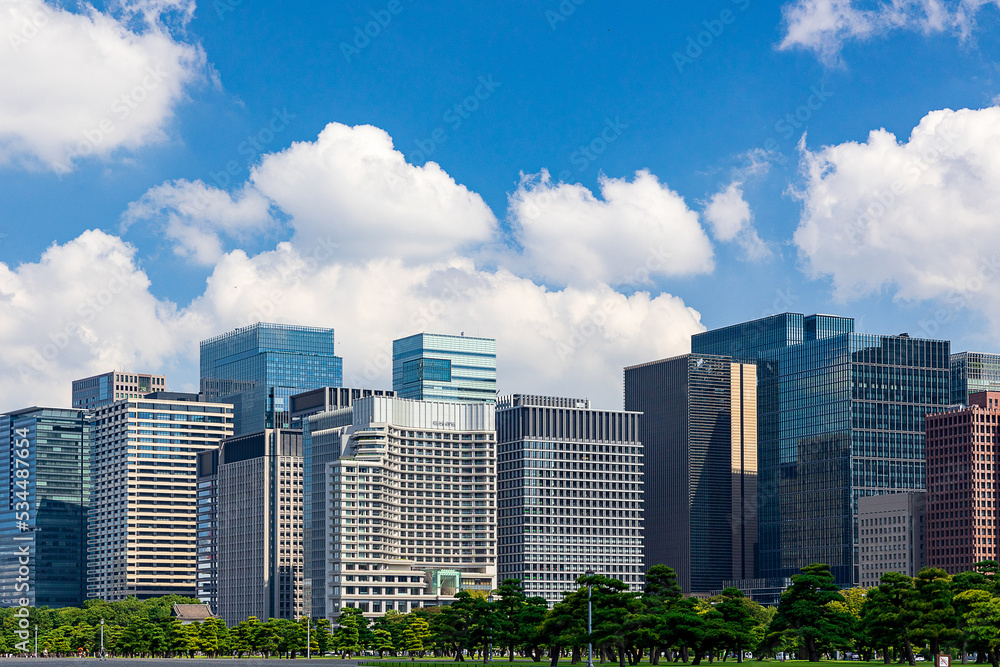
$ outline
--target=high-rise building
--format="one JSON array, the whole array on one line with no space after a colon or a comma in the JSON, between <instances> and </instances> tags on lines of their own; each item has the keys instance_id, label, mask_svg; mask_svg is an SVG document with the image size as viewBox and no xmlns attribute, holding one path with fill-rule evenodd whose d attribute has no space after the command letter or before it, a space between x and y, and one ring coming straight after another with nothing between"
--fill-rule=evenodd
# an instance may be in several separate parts
<instances>
[{"instance_id":1,"label":"high-rise building","mask_svg":"<svg viewBox=\"0 0 1000 667\"><path fill-rule=\"evenodd\" d=\"M209 449L197 452L197 536L196 541L197 553L196 564L197 570L196 583L198 599L214 612L218 611L218 473L219 449Z\"/></svg>"},{"instance_id":2,"label":"high-rise building","mask_svg":"<svg viewBox=\"0 0 1000 667\"><path fill-rule=\"evenodd\" d=\"M303 573L303 586L306 603L313 617L322 618L325 613L326 597L325 573L327 556L326 485L326 464L339 458L343 445L341 434L331 429L349 425L353 416L353 402L365 396L394 396L395 392L388 390L325 387L292 396L290 400L292 424L303 430L303 545L304 554Z\"/></svg>"},{"instance_id":3,"label":"high-rise building","mask_svg":"<svg viewBox=\"0 0 1000 667\"><path fill-rule=\"evenodd\" d=\"M123 399L96 411L91 450L91 503L88 527L87 597L118 601L130 596L144 598L173 594L195 597L197 593L196 577L197 503L197 453L218 447L220 441L232 433L233 405L205 401L197 394L157 392L142 398Z\"/></svg>"},{"instance_id":4,"label":"high-rise building","mask_svg":"<svg viewBox=\"0 0 1000 667\"><path fill-rule=\"evenodd\" d=\"M957 405L968 405L972 394L984 391L1000 391L1000 354L994 353L960 352L951 355L950 361L951 375L951 403Z\"/></svg>"},{"instance_id":5,"label":"high-rise building","mask_svg":"<svg viewBox=\"0 0 1000 667\"><path fill-rule=\"evenodd\" d=\"M72 381L72 407L92 410L103 407L123 398L138 398L153 392L165 391L165 376L114 370L106 373Z\"/></svg>"},{"instance_id":6,"label":"high-rise building","mask_svg":"<svg viewBox=\"0 0 1000 667\"><path fill-rule=\"evenodd\" d=\"M908 492L859 497L860 557L860 585L866 589L879 585L882 575L887 572L896 572L913 577L926 565L926 492Z\"/></svg>"},{"instance_id":7,"label":"high-rise building","mask_svg":"<svg viewBox=\"0 0 1000 667\"><path fill-rule=\"evenodd\" d=\"M339 387L342 383L342 359L334 353L334 329L265 323L256 323L200 342L201 391L211 400L231 403L234 407L234 435L242 435L269 429L290 427L290 395L321 387Z\"/></svg>"},{"instance_id":8,"label":"high-rise building","mask_svg":"<svg viewBox=\"0 0 1000 667\"><path fill-rule=\"evenodd\" d=\"M498 464L498 579L519 578L527 595L544 597L550 605L562 600L562 593L573 588L575 580L589 570L625 582L633 591L641 591L644 582L643 555L643 444L639 438L639 413L592 409L589 400L525 395L515 395L499 399L497 414Z\"/></svg>"},{"instance_id":9,"label":"high-rise building","mask_svg":"<svg viewBox=\"0 0 1000 667\"><path fill-rule=\"evenodd\" d=\"M701 354L691 354L625 368L625 409L641 412L639 436L644 450L645 526L645 568L664 563L676 570L683 593L708 593L723 589L723 581L754 579L757 541L757 396L756 365L732 362L729 357ZM669 524L670 531L660 529Z\"/></svg>"},{"instance_id":10,"label":"high-rise building","mask_svg":"<svg viewBox=\"0 0 1000 667\"><path fill-rule=\"evenodd\" d=\"M341 427L345 447L337 460L327 463L327 532L326 618L336 618L343 607L357 607L367 616L380 616L390 609L405 612L418 607L448 604L459 590L491 591L496 583L496 454L495 405L484 403L431 402L372 396L355 401L350 426Z\"/></svg>"},{"instance_id":11,"label":"high-rise building","mask_svg":"<svg viewBox=\"0 0 1000 667\"><path fill-rule=\"evenodd\" d=\"M393 341L393 388L400 397L415 400L496 403L496 339L422 333Z\"/></svg>"},{"instance_id":12,"label":"high-rise building","mask_svg":"<svg viewBox=\"0 0 1000 667\"><path fill-rule=\"evenodd\" d=\"M998 523L998 490L1000 486L1000 432L997 427L1000 416L1000 392L978 392L969 395L969 405L950 408L945 412L928 416L926 424L927 442L927 566L943 569L951 574L969 570L980 560L1000 560L1000 527Z\"/></svg>"},{"instance_id":13,"label":"high-rise building","mask_svg":"<svg viewBox=\"0 0 1000 667\"><path fill-rule=\"evenodd\" d=\"M802 567L814 562L830 563L836 581L843 586L860 583L858 500L861 496L925 490L924 417L949 405L949 342L853 332L853 319L833 316L785 313L692 336L692 353L726 355L758 366L759 538L758 576L768 579L793 576Z\"/></svg>"},{"instance_id":14,"label":"high-rise building","mask_svg":"<svg viewBox=\"0 0 1000 667\"><path fill-rule=\"evenodd\" d=\"M90 475L89 456L91 425L88 414L85 410L33 407L0 415L0 486L5 490L6 500L0 511L0 607L20 606L19 600L27 599L32 607L52 607L81 606L86 597L86 546ZM28 566L28 575L23 577L22 566Z\"/></svg>"},{"instance_id":15,"label":"high-rise building","mask_svg":"<svg viewBox=\"0 0 1000 667\"><path fill-rule=\"evenodd\" d=\"M259 618L297 619L306 615L302 587L302 433L296 430L270 429L258 433L230 438L223 441L219 454L217 478L217 541L215 546L218 568L218 614L229 626L252 616Z\"/></svg>"}]
</instances>

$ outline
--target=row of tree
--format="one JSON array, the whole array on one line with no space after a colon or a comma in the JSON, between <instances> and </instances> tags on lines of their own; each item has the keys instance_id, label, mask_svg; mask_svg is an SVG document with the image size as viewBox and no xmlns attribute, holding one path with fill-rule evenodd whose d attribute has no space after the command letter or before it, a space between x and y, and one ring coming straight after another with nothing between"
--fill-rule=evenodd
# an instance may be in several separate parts
<instances>
[{"instance_id":1,"label":"row of tree","mask_svg":"<svg viewBox=\"0 0 1000 667\"><path fill-rule=\"evenodd\" d=\"M580 663L591 646L596 660L635 666L646 657L655 666L663 659L697 663L733 656L740 663L747 654L759 659L788 652L813 662L836 651L856 652L867 660L879 657L887 664L895 659L914 665L917 656L953 652L962 659L997 664L1000 656L1000 573L996 562L986 560L972 571L950 576L941 569L924 569L914 578L887 572L877 588L839 590L828 565L812 564L796 575L776 608L763 608L732 587L713 597L684 597L673 569L659 564L648 571L643 592L630 591L622 581L599 575L578 577L578 586L550 609L543 598L527 596L519 580L506 580L492 593L460 591L451 605L416 609L407 614L391 611L372 621L355 608L344 608L334 630L326 619L313 620L309 633L311 651L318 655L334 651L348 658L366 650L381 656L449 656L458 661L487 656L525 656L557 666L561 658ZM173 596L150 600L117 602L89 601L82 608L32 609L28 627L38 626L39 650L55 656L99 651L100 621L104 619L104 648L110 655L140 656L299 655L306 653L307 621L247 619L228 629L218 618L187 626L170 616L173 604L198 602ZM0 610L0 653L15 652L18 619L12 609ZM588 633L588 609L593 613Z\"/></svg>"},{"instance_id":2,"label":"row of tree","mask_svg":"<svg viewBox=\"0 0 1000 667\"><path fill-rule=\"evenodd\" d=\"M38 653L49 656L96 655L101 650L103 621L103 647L108 656L155 657L254 655L293 657L306 654L308 637L312 651L318 655L331 650L331 623L325 619L314 619L307 633L306 618L298 621L274 619L265 621L252 617L229 628L219 619L211 618L199 623L184 624L171 614L174 604L199 604L197 600L174 595L140 601L134 598L117 602L87 601L82 608L30 609L27 621L30 638L28 642L29 652L35 651L34 633L37 626ZM18 646L23 640L14 635L20 624L14 609L0 609L0 654L19 653Z\"/></svg>"}]
</instances>

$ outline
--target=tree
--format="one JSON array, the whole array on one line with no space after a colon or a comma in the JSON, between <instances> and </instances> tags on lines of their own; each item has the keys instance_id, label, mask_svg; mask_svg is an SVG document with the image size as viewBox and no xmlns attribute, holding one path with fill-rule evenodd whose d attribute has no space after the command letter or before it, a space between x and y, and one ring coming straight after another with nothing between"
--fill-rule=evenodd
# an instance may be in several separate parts
<instances>
[{"instance_id":1,"label":"tree","mask_svg":"<svg viewBox=\"0 0 1000 667\"><path fill-rule=\"evenodd\" d=\"M422 618L417 617L407 624L403 632L403 639L404 647L411 659L415 658L415 653L421 657L426 649L429 641L432 635L429 623Z\"/></svg>"},{"instance_id":2,"label":"tree","mask_svg":"<svg viewBox=\"0 0 1000 667\"><path fill-rule=\"evenodd\" d=\"M520 579L505 579L494 593L497 599L495 605L495 640L497 645L505 647L508 653L508 660L513 663L516 646L518 645L520 617L526 603L526 597Z\"/></svg>"},{"instance_id":3,"label":"tree","mask_svg":"<svg viewBox=\"0 0 1000 667\"><path fill-rule=\"evenodd\" d=\"M800 648L810 662L819 662L821 653L827 650L848 646L852 636L853 616L830 606L831 602L845 602L837 587L829 565L823 564L814 564L802 568L799 574L792 576L792 585L782 594L778 609L771 626L772 632L792 631Z\"/></svg>"},{"instance_id":4,"label":"tree","mask_svg":"<svg viewBox=\"0 0 1000 667\"><path fill-rule=\"evenodd\" d=\"M676 572L668 566L660 564L651 567L645 575L646 584L641 598L644 609L637 623L637 643L650 650L650 663L658 666L660 654L665 646L670 644L669 638L672 634L662 627L662 617L683 597L681 588L677 580Z\"/></svg>"},{"instance_id":5,"label":"tree","mask_svg":"<svg viewBox=\"0 0 1000 667\"><path fill-rule=\"evenodd\" d=\"M913 583L911 577L895 572L885 572L882 577L879 586L869 590L861 611L861 619L858 625L862 642L873 649L882 649L885 665L891 661L891 647L897 647L911 664L915 664L910 639L910 627L914 619L911 599L913 595Z\"/></svg>"},{"instance_id":6,"label":"tree","mask_svg":"<svg viewBox=\"0 0 1000 667\"><path fill-rule=\"evenodd\" d=\"M195 642L197 650L210 657L215 657L220 654L223 641L223 636L226 629L224 624L220 619L214 618L207 618L198 626L198 630Z\"/></svg>"},{"instance_id":7,"label":"tree","mask_svg":"<svg viewBox=\"0 0 1000 667\"><path fill-rule=\"evenodd\" d=\"M338 627L334 634L333 644L336 650L341 653L342 657L349 659L361 650L358 628L359 624L357 614L353 613L347 613L349 608L345 608L342 612L338 620Z\"/></svg>"},{"instance_id":8,"label":"tree","mask_svg":"<svg viewBox=\"0 0 1000 667\"><path fill-rule=\"evenodd\" d=\"M743 651L748 646L752 646L752 633L755 623L754 617L747 599L738 588L727 588L722 591L721 598L714 608L720 615L719 633L721 642L727 651L732 651L736 654L738 663L743 663Z\"/></svg>"},{"instance_id":9,"label":"tree","mask_svg":"<svg viewBox=\"0 0 1000 667\"><path fill-rule=\"evenodd\" d=\"M957 596L966 606L968 610L964 614L966 629L967 634L978 644L987 648L989 653L989 659L993 667L998 667L998 654L1000 654L1000 597L996 597L987 591L971 589L961 593Z\"/></svg>"},{"instance_id":10,"label":"tree","mask_svg":"<svg viewBox=\"0 0 1000 667\"><path fill-rule=\"evenodd\" d=\"M941 568L923 568L914 579L914 593L911 598L914 620L911 629L911 636L914 641L929 644L931 653L936 655L941 652L941 643L950 643L958 639L957 616L952 603L952 594L949 575Z\"/></svg>"},{"instance_id":11,"label":"tree","mask_svg":"<svg viewBox=\"0 0 1000 667\"><path fill-rule=\"evenodd\" d=\"M548 604L544 597L533 596L526 599L525 603L518 617L517 645L523 649L535 662L539 662L541 658L542 627L548 613Z\"/></svg>"}]
</instances>

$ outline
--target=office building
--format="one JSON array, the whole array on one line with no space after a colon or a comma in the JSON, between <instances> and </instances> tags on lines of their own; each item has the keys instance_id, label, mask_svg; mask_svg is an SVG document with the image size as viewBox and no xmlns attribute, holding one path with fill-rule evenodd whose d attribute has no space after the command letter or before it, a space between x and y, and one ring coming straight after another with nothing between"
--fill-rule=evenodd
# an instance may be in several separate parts
<instances>
[{"instance_id":1,"label":"office building","mask_svg":"<svg viewBox=\"0 0 1000 667\"><path fill-rule=\"evenodd\" d=\"M327 533L326 510L327 486L325 482L326 464L340 457L342 443L340 435L331 429L349 425L353 416L353 402L365 396L395 396L394 391L335 387L325 387L292 396L290 400L292 425L303 430L303 548L304 552L303 575L303 587L305 599L313 617L322 618L325 612L326 598L326 537Z\"/></svg>"},{"instance_id":2,"label":"office building","mask_svg":"<svg viewBox=\"0 0 1000 667\"><path fill-rule=\"evenodd\" d=\"M20 606L19 601L26 598L30 607L52 607L81 606L86 597L86 544L90 478L89 461L91 425L88 413L84 410L32 407L0 415L0 485L5 490L6 500L0 510L0 607ZM20 569L24 564L29 569L26 578Z\"/></svg>"},{"instance_id":3,"label":"office building","mask_svg":"<svg viewBox=\"0 0 1000 667\"><path fill-rule=\"evenodd\" d=\"M926 565L926 492L909 492L860 497L858 514L860 533L860 585L866 589L879 585L882 575L887 572L896 572L913 577Z\"/></svg>"},{"instance_id":4,"label":"office building","mask_svg":"<svg viewBox=\"0 0 1000 667\"><path fill-rule=\"evenodd\" d=\"M393 388L400 397L415 400L496 403L496 344L495 339L436 334L421 333L393 341Z\"/></svg>"},{"instance_id":5,"label":"office building","mask_svg":"<svg viewBox=\"0 0 1000 667\"><path fill-rule=\"evenodd\" d=\"M1000 416L1000 392L979 392L969 395L969 405L950 408L946 412L927 416L927 524L927 566L944 569L950 574L971 570L976 562L1000 559L1000 527L997 523L998 513L997 496L1000 479L998 420Z\"/></svg>"},{"instance_id":6,"label":"office building","mask_svg":"<svg viewBox=\"0 0 1000 667\"><path fill-rule=\"evenodd\" d=\"M121 371L110 371L106 373L72 381L72 407L92 410L103 407L123 398L139 398L152 392L165 391L165 376Z\"/></svg>"},{"instance_id":7,"label":"office building","mask_svg":"<svg viewBox=\"0 0 1000 667\"><path fill-rule=\"evenodd\" d=\"M211 400L231 403L234 407L234 435L242 435L269 429L290 427L289 396L308 390L326 386L339 387L342 383L342 359L334 354L334 329L263 323L257 323L202 341L200 347L201 391Z\"/></svg>"},{"instance_id":8,"label":"office building","mask_svg":"<svg viewBox=\"0 0 1000 667\"><path fill-rule=\"evenodd\" d=\"M645 568L662 563L675 569L682 592L703 594L723 589L723 581L754 579L758 528L757 517L757 398L756 365L731 362L730 357L692 354L628 367L624 372L626 409L642 413L639 434L644 449ZM670 531L660 528L670 524Z\"/></svg>"},{"instance_id":9,"label":"office building","mask_svg":"<svg viewBox=\"0 0 1000 667\"><path fill-rule=\"evenodd\" d=\"M305 616L302 582L302 433L296 430L270 429L263 432L225 439L220 448L217 477L217 541L215 546L218 568L218 615L230 626L249 617L295 619Z\"/></svg>"},{"instance_id":10,"label":"office building","mask_svg":"<svg viewBox=\"0 0 1000 667\"><path fill-rule=\"evenodd\" d=\"M960 352L951 355L950 367L951 371L951 403L957 405L968 405L972 394L984 391L1000 392L1000 354L994 353Z\"/></svg>"},{"instance_id":11,"label":"office building","mask_svg":"<svg viewBox=\"0 0 1000 667\"><path fill-rule=\"evenodd\" d=\"M197 485L197 536L196 540L197 556L196 561L197 573L196 578L197 598L214 612L218 610L218 473L219 449L208 449L197 453L196 481Z\"/></svg>"},{"instance_id":12,"label":"office building","mask_svg":"<svg viewBox=\"0 0 1000 667\"><path fill-rule=\"evenodd\" d=\"M912 338L906 334L893 336L855 333L851 318L785 313L692 336L692 353L730 356L737 362L758 364L759 543L758 577L768 579L790 577L806 565L818 562L830 564L837 583L848 586L860 583L858 500L862 496L925 490L924 416L944 409L949 404L949 342Z\"/></svg>"},{"instance_id":13,"label":"office building","mask_svg":"<svg viewBox=\"0 0 1000 667\"><path fill-rule=\"evenodd\" d=\"M639 413L592 409L589 400L525 395L515 395L499 399L497 414L498 466L498 579L521 579L526 595L544 597L550 605L561 600L564 592L574 589L576 578L589 571L624 581L632 591L640 592L644 586L643 547L643 444L639 438Z\"/></svg>"},{"instance_id":14,"label":"office building","mask_svg":"<svg viewBox=\"0 0 1000 667\"><path fill-rule=\"evenodd\" d=\"M390 609L406 613L418 607L448 604L459 590L491 591L496 585L496 457L495 406L487 403L431 402L372 396L355 401L350 426L341 427L343 449L338 459L327 463L327 533L326 618L336 618L344 606L359 608L366 616L380 616Z\"/></svg>"},{"instance_id":15,"label":"office building","mask_svg":"<svg viewBox=\"0 0 1000 667\"><path fill-rule=\"evenodd\" d=\"M204 401L200 395L157 391L145 397L121 400L95 411L91 452L91 503L88 527L88 597L117 601L130 596L146 598L172 594L196 597L197 483L197 454L218 447L220 441L232 433L233 405Z\"/></svg>"}]
</instances>

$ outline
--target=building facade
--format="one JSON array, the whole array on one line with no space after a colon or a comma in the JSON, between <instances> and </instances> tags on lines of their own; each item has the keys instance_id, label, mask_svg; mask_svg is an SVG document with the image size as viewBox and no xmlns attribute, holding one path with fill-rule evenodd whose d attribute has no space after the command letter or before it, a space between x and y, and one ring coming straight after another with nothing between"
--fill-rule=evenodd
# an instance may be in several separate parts
<instances>
[{"instance_id":1,"label":"building facade","mask_svg":"<svg viewBox=\"0 0 1000 667\"><path fill-rule=\"evenodd\" d=\"M561 600L563 592L573 589L575 580L589 570L625 582L634 591L641 591L644 582L643 551L643 454L638 413L592 409L587 399L516 395L500 398L497 413L498 466L498 579L521 579L526 595L544 597L550 605Z\"/></svg>"},{"instance_id":2,"label":"building facade","mask_svg":"<svg viewBox=\"0 0 1000 667\"><path fill-rule=\"evenodd\" d=\"M326 464L339 458L343 444L340 435L332 429L350 425L353 414L352 407L355 401L366 396L394 396L395 392L388 390L325 387L293 396L290 398L292 423L299 426L303 433L303 548L304 552L303 575L304 595L313 617L321 618L325 615L326 595L326 537L327 533L326 506L327 489L326 480Z\"/></svg>"},{"instance_id":3,"label":"building facade","mask_svg":"<svg viewBox=\"0 0 1000 667\"><path fill-rule=\"evenodd\" d=\"M200 345L201 391L211 400L231 403L234 407L234 435L242 435L269 429L290 427L290 413L289 398L294 394L321 387L339 387L342 383L342 359L334 354L334 329L264 323L257 323L202 341Z\"/></svg>"},{"instance_id":4,"label":"building facade","mask_svg":"<svg viewBox=\"0 0 1000 667\"><path fill-rule=\"evenodd\" d=\"M645 569L662 563L674 568L684 593L708 593L723 589L723 581L754 579L758 529L757 514L757 380L755 364L733 363L729 357L691 354L625 368L625 408L641 413L639 436L644 446ZM670 524L670 532L658 528Z\"/></svg>"},{"instance_id":5,"label":"building facade","mask_svg":"<svg viewBox=\"0 0 1000 667\"><path fill-rule=\"evenodd\" d=\"M865 588L878 586L883 574L891 571L913 577L926 565L926 492L900 493L859 497L860 559L860 585Z\"/></svg>"},{"instance_id":6,"label":"building facade","mask_svg":"<svg viewBox=\"0 0 1000 667\"><path fill-rule=\"evenodd\" d=\"M219 452L218 448L197 452L197 536L196 540L197 556L196 561L197 571L196 582L198 599L214 613L218 610L218 472Z\"/></svg>"},{"instance_id":7,"label":"building facade","mask_svg":"<svg viewBox=\"0 0 1000 667\"><path fill-rule=\"evenodd\" d=\"M296 430L274 429L224 440L219 451L217 516L218 614L230 626L251 616L259 618L297 619L306 615L302 587L303 546L302 541L302 433Z\"/></svg>"},{"instance_id":8,"label":"building facade","mask_svg":"<svg viewBox=\"0 0 1000 667\"><path fill-rule=\"evenodd\" d=\"M95 411L91 452L91 502L88 526L87 597L118 601L130 596L145 598L174 594L192 597L197 596L196 551L198 509L197 502L197 454L218 447L220 441L232 433L233 405L203 401L198 394L159 392L140 399L124 399Z\"/></svg>"},{"instance_id":9,"label":"building facade","mask_svg":"<svg viewBox=\"0 0 1000 667\"><path fill-rule=\"evenodd\" d=\"M18 601L26 598L32 607L52 607L81 606L86 597L86 559L87 513L90 489L89 451L91 439L91 421L85 410L33 407L0 415L0 484L6 493L6 501L0 509L0 607L19 606ZM26 578L19 572L21 565L27 565L29 572Z\"/></svg>"},{"instance_id":10,"label":"building facade","mask_svg":"<svg viewBox=\"0 0 1000 667\"><path fill-rule=\"evenodd\" d=\"M370 396L355 401L350 425L339 428L343 450L337 459L327 463L327 532L326 618L336 619L343 607L357 607L367 616L379 616L390 610L407 612L419 607L448 604L459 590L492 591L496 584L496 451L495 406L487 403L468 404Z\"/></svg>"},{"instance_id":11,"label":"building facade","mask_svg":"<svg viewBox=\"0 0 1000 667\"><path fill-rule=\"evenodd\" d=\"M126 398L139 398L153 392L165 391L165 376L121 371L110 371L106 373L72 381L72 407L92 410L109 405L114 402Z\"/></svg>"},{"instance_id":12,"label":"building facade","mask_svg":"<svg viewBox=\"0 0 1000 667\"><path fill-rule=\"evenodd\" d=\"M436 334L421 333L393 341L393 388L399 397L417 400L496 403L496 343L495 339Z\"/></svg>"},{"instance_id":13,"label":"building facade","mask_svg":"<svg viewBox=\"0 0 1000 667\"><path fill-rule=\"evenodd\" d=\"M927 566L945 569L950 575L969 570L979 561L1000 559L1000 534L998 530L998 486L1000 482L998 419L1000 415L1000 392L978 392L970 395L968 407L958 407L927 417L927 521L928 525Z\"/></svg>"},{"instance_id":14,"label":"building facade","mask_svg":"<svg viewBox=\"0 0 1000 667\"><path fill-rule=\"evenodd\" d=\"M1000 354L994 353L960 352L951 355L951 403L957 405L968 405L972 394L984 391L1000 391Z\"/></svg>"},{"instance_id":15,"label":"building facade","mask_svg":"<svg viewBox=\"0 0 1000 667\"><path fill-rule=\"evenodd\" d=\"M837 583L848 586L860 583L858 499L864 496L926 489L924 416L944 409L950 403L950 349L949 342L898 336L853 333L853 319L824 315L785 313L692 336L692 353L726 355L758 366L759 540L758 577L770 579L790 577L808 563L829 563Z\"/></svg>"}]
</instances>

